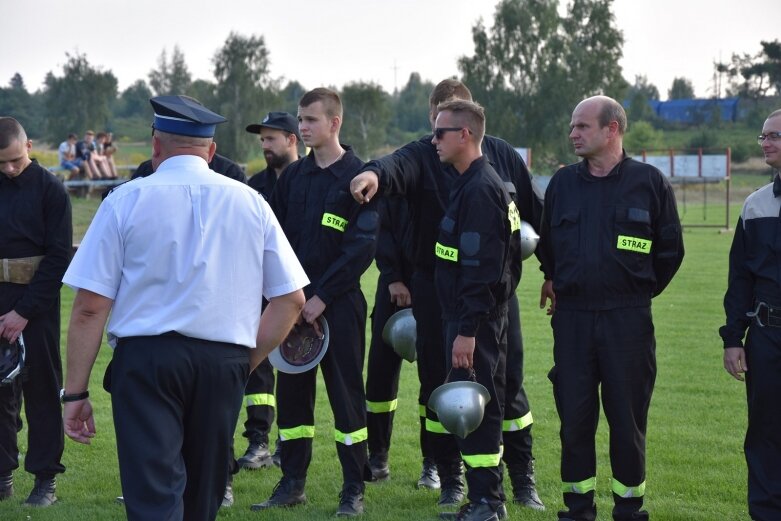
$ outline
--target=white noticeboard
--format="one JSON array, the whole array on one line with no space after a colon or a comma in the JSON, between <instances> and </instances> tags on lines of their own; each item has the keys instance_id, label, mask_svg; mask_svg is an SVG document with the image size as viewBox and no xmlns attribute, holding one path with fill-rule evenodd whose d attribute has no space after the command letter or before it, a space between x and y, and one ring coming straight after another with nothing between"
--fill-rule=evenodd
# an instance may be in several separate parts
<instances>
[{"instance_id":1,"label":"white noticeboard","mask_svg":"<svg viewBox=\"0 0 781 521\"><path fill-rule=\"evenodd\" d=\"M665 176L670 177L674 172L674 177L693 177L726 178L728 173L727 164L727 157L724 153L720 155L704 155L701 157L697 155L673 155L672 158L668 155L646 156L644 162L653 166L660 170Z\"/></svg>"}]
</instances>

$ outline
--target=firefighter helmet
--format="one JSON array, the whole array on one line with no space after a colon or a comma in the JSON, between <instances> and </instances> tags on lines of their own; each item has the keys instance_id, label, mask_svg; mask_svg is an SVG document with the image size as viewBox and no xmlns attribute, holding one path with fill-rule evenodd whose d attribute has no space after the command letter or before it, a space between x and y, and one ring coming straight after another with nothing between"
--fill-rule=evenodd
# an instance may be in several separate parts
<instances>
[{"instance_id":1,"label":"firefighter helmet","mask_svg":"<svg viewBox=\"0 0 781 521\"><path fill-rule=\"evenodd\" d=\"M303 322L295 325L287 336L268 356L270 363L279 371L292 374L303 373L317 366L327 351L330 337L328 323L323 315L316 319L323 335L318 334L313 325Z\"/></svg>"},{"instance_id":2,"label":"firefighter helmet","mask_svg":"<svg viewBox=\"0 0 781 521\"><path fill-rule=\"evenodd\" d=\"M463 439L472 432L478 428L482 421L486 404L490 401L491 397L486 387L474 381L456 381L443 384L435 389L429 398L428 407L436 413L440 422L447 431Z\"/></svg>"},{"instance_id":3,"label":"firefighter helmet","mask_svg":"<svg viewBox=\"0 0 781 521\"><path fill-rule=\"evenodd\" d=\"M411 309L407 308L394 313L387 321L382 332L382 337L385 343L391 346L394 351L402 358L409 362L413 362L417 359L416 346L416 322Z\"/></svg>"},{"instance_id":4,"label":"firefighter helmet","mask_svg":"<svg viewBox=\"0 0 781 521\"><path fill-rule=\"evenodd\" d=\"M5 339L0 337L0 384L10 384L20 373L24 366L26 352L22 335L20 334L17 340L12 343Z\"/></svg>"},{"instance_id":5,"label":"firefighter helmet","mask_svg":"<svg viewBox=\"0 0 781 521\"><path fill-rule=\"evenodd\" d=\"M525 221L521 221L520 234L522 260L525 260L533 254L538 244L540 238L538 234L534 229L532 225Z\"/></svg>"}]
</instances>

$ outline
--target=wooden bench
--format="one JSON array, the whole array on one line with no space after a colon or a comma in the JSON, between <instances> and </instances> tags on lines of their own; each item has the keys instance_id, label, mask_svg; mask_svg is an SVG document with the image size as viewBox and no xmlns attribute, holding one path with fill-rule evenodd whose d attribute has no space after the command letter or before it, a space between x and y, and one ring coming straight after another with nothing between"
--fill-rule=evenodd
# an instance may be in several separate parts
<instances>
[{"instance_id":1,"label":"wooden bench","mask_svg":"<svg viewBox=\"0 0 781 521\"><path fill-rule=\"evenodd\" d=\"M51 173L61 179L63 184L70 193L78 197L86 197L101 196L104 192L129 180L137 167L134 165L116 165L117 173L127 172L127 175L121 175L116 179L99 179L95 180L87 179L74 179L72 180L64 179L64 175L67 171L59 166L46 167Z\"/></svg>"}]
</instances>

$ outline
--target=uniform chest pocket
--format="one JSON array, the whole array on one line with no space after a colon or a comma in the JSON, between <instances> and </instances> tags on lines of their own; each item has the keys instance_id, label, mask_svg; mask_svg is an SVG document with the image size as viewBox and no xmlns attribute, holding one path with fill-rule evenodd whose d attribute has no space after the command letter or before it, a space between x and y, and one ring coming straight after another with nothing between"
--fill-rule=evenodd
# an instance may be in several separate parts
<instances>
[{"instance_id":1,"label":"uniform chest pocket","mask_svg":"<svg viewBox=\"0 0 781 521\"><path fill-rule=\"evenodd\" d=\"M561 258L572 255L576 258L579 254L581 234L580 225L580 209L570 209L553 213L551 224L551 243L554 250L554 254L557 258Z\"/></svg>"},{"instance_id":2,"label":"uniform chest pocket","mask_svg":"<svg viewBox=\"0 0 781 521\"><path fill-rule=\"evenodd\" d=\"M653 244L653 232L651 226L651 218L649 210L633 207L617 207L615 213L614 227L615 237L615 248L621 252L625 252L634 254L649 255L651 252Z\"/></svg>"},{"instance_id":3,"label":"uniform chest pocket","mask_svg":"<svg viewBox=\"0 0 781 521\"><path fill-rule=\"evenodd\" d=\"M324 202L324 210L321 221L322 226L341 232L345 231L349 223L348 219L350 214L351 208L354 201L350 193L340 190L329 193Z\"/></svg>"}]
</instances>

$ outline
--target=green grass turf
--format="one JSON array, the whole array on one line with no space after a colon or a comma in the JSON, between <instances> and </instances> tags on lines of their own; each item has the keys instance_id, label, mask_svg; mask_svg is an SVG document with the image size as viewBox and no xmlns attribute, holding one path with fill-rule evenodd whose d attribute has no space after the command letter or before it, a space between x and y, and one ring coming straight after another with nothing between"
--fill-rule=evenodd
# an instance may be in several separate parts
<instances>
[{"instance_id":1,"label":"green grass turf","mask_svg":"<svg viewBox=\"0 0 781 521\"><path fill-rule=\"evenodd\" d=\"M655 521L734 520L746 519L746 471L741 445L746 424L744 388L723 371L721 342L716 331L724 319L721 304L726 284L727 256L732 234L710 229L685 230L686 259L673 283L654 303L657 344L658 374L649 418L646 506ZM59 504L46 510L33 510L20 506L32 486L32 478L20 469L15 474L17 496L0 504L0 520L124 520L124 510L113 501L120 491L109 396L101 388L101 377L112 352L104 345L92 374L91 387L98 433L90 447L67 440L63 462L69 470L58 479ZM558 422L547 373L552 363L552 343L548 317L538 307L541 278L533 259L528 260L519 292L524 333L526 387L532 406L539 492L549 511L540 514L509 505L510 519L551 520L562 506L560 491ZM267 498L281 474L277 468L239 474L234 483L236 502L232 508L220 512L219 519L314 520L333 518L342 479L333 441L333 423L322 379L318 379L315 449L307 486L308 505L299 508L259 513L249 511L249 505ZM421 465L418 445L417 388L415 367L404 363L390 461L392 475L390 482L366 485L366 521L436 519L436 493L414 489ZM598 507L601 519L609 519L611 506L607 427L603 416L598 435ZM377 271L372 267L363 277L363 288L368 301L372 303ZM72 297L71 290L63 287L63 350ZM246 446L240 425L236 432L236 451L240 455ZM26 450L26 427L19 436L22 455ZM88 202L73 215L89 216ZM732 212L736 221L738 205Z\"/></svg>"}]
</instances>

